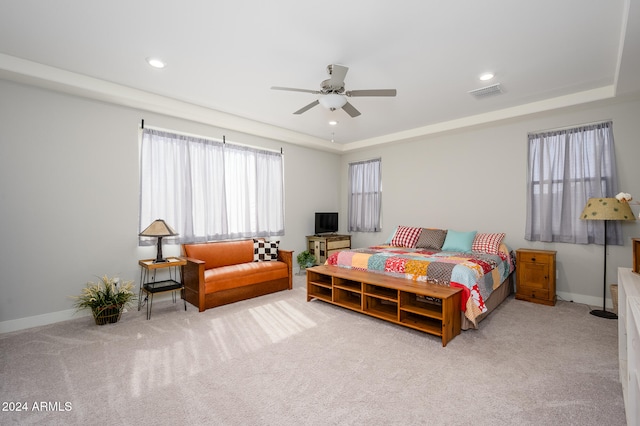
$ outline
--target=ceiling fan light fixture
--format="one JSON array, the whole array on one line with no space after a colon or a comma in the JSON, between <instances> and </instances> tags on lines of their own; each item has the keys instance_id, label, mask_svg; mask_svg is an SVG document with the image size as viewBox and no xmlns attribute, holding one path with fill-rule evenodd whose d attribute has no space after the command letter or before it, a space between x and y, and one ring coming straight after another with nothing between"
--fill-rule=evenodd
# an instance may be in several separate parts
<instances>
[{"instance_id":1,"label":"ceiling fan light fixture","mask_svg":"<svg viewBox=\"0 0 640 426\"><path fill-rule=\"evenodd\" d=\"M296 111L292 114L299 115L320 104L325 108L333 111L341 109L352 118L362 115L352 104L348 102L347 97L395 97L397 92L396 89L376 89L345 91L344 82L348 68L344 66L335 64L330 64L327 69L331 77L321 83L321 90L313 90L276 86L272 86L271 89L310 93L318 95L317 99ZM331 126L336 124L330 123Z\"/></svg>"},{"instance_id":2,"label":"ceiling fan light fixture","mask_svg":"<svg viewBox=\"0 0 640 426\"><path fill-rule=\"evenodd\" d=\"M319 103L324 107L330 110L335 110L343 107L347 102L346 98L342 95L337 94L333 93L328 93L330 94L322 95L319 99Z\"/></svg>"}]
</instances>

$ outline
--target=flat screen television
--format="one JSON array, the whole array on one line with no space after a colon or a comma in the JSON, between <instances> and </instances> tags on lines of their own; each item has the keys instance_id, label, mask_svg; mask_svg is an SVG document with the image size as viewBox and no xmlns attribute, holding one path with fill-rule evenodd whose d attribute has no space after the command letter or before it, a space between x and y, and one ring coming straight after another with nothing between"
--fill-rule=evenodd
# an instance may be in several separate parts
<instances>
[{"instance_id":1,"label":"flat screen television","mask_svg":"<svg viewBox=\"0 0 640 426\"><path fill-rule=\"evenodd\" d=\"M328 233L336 233L338 230L338 212L315 212L315 234L318 235Z\"/></svg>"}]
</instances>

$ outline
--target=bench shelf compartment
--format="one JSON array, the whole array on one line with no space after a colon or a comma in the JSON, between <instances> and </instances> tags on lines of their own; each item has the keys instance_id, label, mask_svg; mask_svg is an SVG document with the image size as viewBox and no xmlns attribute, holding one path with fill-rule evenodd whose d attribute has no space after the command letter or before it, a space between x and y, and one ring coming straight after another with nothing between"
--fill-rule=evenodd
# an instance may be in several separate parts
<instances>
[{"instance_id":1,"label":"bench shelf compartment","mask_svg":"<svg viewBox=\"0 0 640 426\"><path fill-rule=\"evenodd\" d=\"M443 346L460 333L461 327L460 305L461 301L461 289L423 282L415 282L406 279L391 277L371 272L341 268L333 266L324 265L307 268L307 302L316 299L353 310L371 316L441 337Z\"/></svg>"}]
</instances>

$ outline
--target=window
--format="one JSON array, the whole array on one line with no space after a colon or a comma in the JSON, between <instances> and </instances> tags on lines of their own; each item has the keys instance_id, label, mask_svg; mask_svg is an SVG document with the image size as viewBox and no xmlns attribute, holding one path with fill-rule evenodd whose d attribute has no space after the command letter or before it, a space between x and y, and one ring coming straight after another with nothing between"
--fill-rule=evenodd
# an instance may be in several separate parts
<instances>
[{"instance_id":1,"label":"window","mask_svg":"<svg viewBox=\"0 0 640 426\"><path fill-rule=\"evenodd\" d=\"M376 232L381 231L381 202L382 190L381 167L381 159L375 159L373 160L364 161L349 164L349 193L348 206L349 210L348 217L348 230L358 232Z\"/></svg>"},{"instance_id":2,"label":"window","mask_svg":"<svg viewBox=\"0 0 640 426\"><path fill-rule=\"evenodd\" d=\"M582 221L579 217L588 199L594 197L613 197L618 192L612 121L575 128L528 135L527 218L525 239L532 241L578 243L584 244L591 243L604 244L604 224L600 221ZM608 244L622 244L621 227L619 221L606 221Z\"/></svg>"},{"instance_id":3,"label":"window","mask_svg":"<svg viewBox=\"0 0 640 426\"><path fill-rule=\"evenodd\" d=\"M276 236L284 234L284 197L283 154L195 137L175 134L159 130L145 128L142 133L140 188L140 231L157 218L163 219L179 233L176 242L199 242L223 239ZM149 243L141 240L141 244Z\"/></svg>"}]
</instances>

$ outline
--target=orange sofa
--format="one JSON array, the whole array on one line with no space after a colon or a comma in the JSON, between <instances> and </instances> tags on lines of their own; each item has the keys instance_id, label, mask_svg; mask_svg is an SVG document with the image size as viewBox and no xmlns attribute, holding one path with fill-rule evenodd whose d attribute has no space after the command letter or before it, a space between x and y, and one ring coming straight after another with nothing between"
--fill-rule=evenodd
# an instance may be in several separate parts
<instances>
[{"instance_id":1,"label":"orange sofa","mask_svg":"<svg viewBox=\"0 0 640 426\"><path fill-rule=\"evenodd\" d=\"M265 261L254 261L254 239L249 240L214 242L187 244L182 244L182 255L186 257L187 263L183 268L183 278L186 301L199 308L200 313L206 309L283 290L292 288L292 259L293 251L278 250L277 260Z\"/></svg>"}]
</instances>

